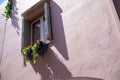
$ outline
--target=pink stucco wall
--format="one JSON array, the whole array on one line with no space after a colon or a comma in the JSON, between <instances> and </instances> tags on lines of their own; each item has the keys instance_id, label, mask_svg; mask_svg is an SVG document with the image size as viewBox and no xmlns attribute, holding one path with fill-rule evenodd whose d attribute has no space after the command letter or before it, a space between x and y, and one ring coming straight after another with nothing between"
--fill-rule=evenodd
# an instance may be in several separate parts
<instances>
[{"instance_id":1,"label":"pink stucco wall","mask_svg":"<svg viewBox=\"0 0 120 80\"><path fill-rule=\"evenodd\" d=\"M39 58L36 64L34 64L30 62L27 63L26 69L23 65L23 58L21 52L21 37L22 19L21 14L33 5L39 1L40 0L16 0L16 2L14 5L15 9L14 14L17 14L13 18L8 20L6 33L5 42L2 60L0 67L0 70L1 80L62 80L67 78L76 77L83 77L87 80L87 77L104 79L105 80L120 80L120 49L119 24L120 24L116 13L113 5L112 0L54 0L50 1L51 7L52 24L53 32L53 42L49 45L49 49L46 54L44 58L39 57ZM2 46L4 29L5 25L5 21L2 15L1 15L4 9L5 3L7 2L5 2L0 5L0 52L2 48ZM15 13L17 8L17 10L18 14ZM13 23L10 22L13 21Z\"/></svg>"}]
</instances>

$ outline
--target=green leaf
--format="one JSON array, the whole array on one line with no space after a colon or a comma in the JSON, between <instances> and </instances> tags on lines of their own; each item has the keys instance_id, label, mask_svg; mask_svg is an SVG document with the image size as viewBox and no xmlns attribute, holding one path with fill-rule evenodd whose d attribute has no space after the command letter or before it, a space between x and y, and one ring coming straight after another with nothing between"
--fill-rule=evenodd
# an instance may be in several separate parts
<instances>
[{"instance_id":1,"label":"green leaf","mask_svg":"<svg viewBox=\"0 0 120 80\"><path fill-rule=\"evenodd\" d=\"M11 17L12 4L12 0L8 0L8 1L5 8L4 13L2 14L6 19L7 17L7 19Z\"/></svg>"}]
</instances>

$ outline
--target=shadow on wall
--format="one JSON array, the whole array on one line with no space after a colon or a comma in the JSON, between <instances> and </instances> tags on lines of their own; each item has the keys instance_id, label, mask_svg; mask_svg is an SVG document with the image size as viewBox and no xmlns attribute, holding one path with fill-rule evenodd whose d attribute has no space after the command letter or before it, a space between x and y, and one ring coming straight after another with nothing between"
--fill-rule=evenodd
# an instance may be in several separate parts
<instances>
[{"instance_id":1,"label":"shadow on wall","mask_svg":"<svg viewBox=\"0 0 120 80\"><path fill-rule=\"evenodd\" d=\"M2 80L1 77L1 72L0 75L0 80Z\"/></svg>"},{"instance_id":2,"label":"shadow on wall","mask_svg":"<svg viewBox=\"0 0 120 80\"><path fill-rule=\"evenodd\" d=\"M114 5L116 9L119 19L120 19L120 0L113 0Z\"/></svg>"},{"instance_id":3,"label":"shadow on wall","mask_svg":"<svg viewBox=\"0 0 120 80\"><path fill-rule=\"evenodd\" d=\"M66 44L66 40L65 35L63 24L61 13L62 13L62 9L52 0L51 0L50 4L51 8L51 15L52 23L53 37L53 46L57 47L56 48L62 56L63 56L65 60L69 60L68 52Z\"/></svg>"},{"instance_id":4,"label":"shadow on wall","mask_svg":"<svg viewBox=\"0 0 120 80\"><path fill-rule=\"evenodd\" d=\"M45 56L44 58L40 57L39 56L38 60L36 64L34 64L31 62L30 62L32 66L36 73L39 73L41 75L41 79L44 80L62 80L67 78L71 78L72 76L71 72L69 71L65 65L61 62L55 52L50 49L49 48L46 54L45 52ZM62 15L61 17L62 10L55 2L51 0L50 4L51 8L51 13L52 23L53 39L53 43L52 43L48 46L55 46L56 48L59 52L64 58L65 60L69 60L68 53L67 49L65 36L63 24L62 19Z\"/></svg>"},{"instance_id":5,"label":"shadow on wall","mask_svg":"<svg viewBox=\"0 0 120 80\"><path fill-rule=\"evenodd\" d=\"M102 80L104 79L97 78L85 77L77 77L69 79L64 79L67 80Z\"/></svg>"},{"instance_id":6,"label":"shadow on wall","mask_svg":"<svg viewBox=\"0 0 120 80\"><path fill-rule=\"evenodd\" d=\"M63 79L72 77L72 75L67 68L59 59L52 50L49 49L45 55L45 57L44 58L40 57L38 59L37 63L35 64L32 62L30 62L32 66L36 73L39 73L41 76L41 80L63 80Z\"/></svg>"},{"instance_id":7,"label":"shadow on wall","mask_svg":"<svg viewBox=\"0 0 120 80\"><path fill-rule=\"evenodd\" d=\"M11 22L16 31L18 35L20 35L19 31L20 29L18 23L19 18L17 16L18 12L17 11L17 6L16 5L17 1L15 0L13 0L12 4L13 2L12 7L12 9Z\"/></svg>"},{"instance_id":8,"label":"shadow on wall","mask_svg":"<svg viewBox=\"0 0 120 80\"><path fill-rule=\"evenodd\" d=\"M40 57L39 56L36 64L35 64L32 62L30 62L32 66L36 73L39 73L41 76L41 80L104 80L102 79L92 78L84 77L76 78L72 78L72 74L71 73L67 68L62 62L53 50L49 49L48 50L44 56L44 58ZM53 1L52 0L50 4L51 6L51 10L52 22L53 38L53 44L52 42L50 46L55 46L56 48L59 52L65 59L65 60L69 60L68 52L67 49L65 36L63 24L62 19L61 12L62 14L62 9ZM70 78L71 79L66 79L66 78Z\"/></svg>"}]
</instances>

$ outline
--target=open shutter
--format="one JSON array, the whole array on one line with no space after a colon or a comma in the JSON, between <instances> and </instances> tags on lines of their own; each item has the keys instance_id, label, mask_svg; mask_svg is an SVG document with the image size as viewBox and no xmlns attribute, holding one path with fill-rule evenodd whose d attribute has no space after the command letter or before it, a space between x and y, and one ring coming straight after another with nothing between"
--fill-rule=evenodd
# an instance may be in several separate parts
<instances>
[{"instance_id":1,"label":"open shutter","mask_svg":"<svg viewBox=\"0 0 120 80\"><path fill-rule=\"evenodd\" d=\"M24 19L22 21L22 47L21 45L22 48L26 47L30 45L30 31L31 33L30 28L30 24L28 20Z\"/></svg>"},{"instance_id":2,"label":"open shutter","mask_svg":"<svg viewBox=\"0 0 120 80\"><path fill-rule=\"evenodd\" d=\"M50 15L51 17L50 12L50 7L49 3L46 2L44 5L44 9L45 17L45 22L46 26L45 24L46 28L46 35L48 40L52 40L52 32L51 23L51 19Z\"/></svg>"}]
</instances>

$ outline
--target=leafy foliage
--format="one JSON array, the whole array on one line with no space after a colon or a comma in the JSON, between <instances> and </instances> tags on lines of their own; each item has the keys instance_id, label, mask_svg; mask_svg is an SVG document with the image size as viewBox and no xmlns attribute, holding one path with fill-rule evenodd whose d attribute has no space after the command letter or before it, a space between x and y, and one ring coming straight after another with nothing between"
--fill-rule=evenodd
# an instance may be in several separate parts
<instances>
[{"instance_id":1,"label":"leafy foliage","mask_svg":"<svg viewBox=\"0 0 120 80\"><path fill-rule=\"evenodd\" d=\"M27 53L29 49L30 48L24 48L22 51L24 58L24 64L26 67L26 63L28 59L27 54Z\"/></svg>"},{"instance_id":2,"label":"leafy foliage","mask_svg":"<svg viewBox=\"0 0 120 80\"><path fill-rule=\"evenodd\" d=\"M44 56L44 54L47 50L48 49L48 45L42 41L38 40L37 41L33 46L29 46L22 49L22 53L24 58L24 66L26 66L26 62L29 60L32 60L34 64L35 62L36 64L37 59L39 55Z\"/></svg>"},{"instance_id":3,"label":"leafy foliage","mask_svg":"<svg viewBox=\"0 0 120 80\"><path fill-rule=\"evenodd\" d=\"M12 4L12 0L8 0L8 1L5 8L4 13L2 15L7 19L11 17Z\"/></svg>"},{"instance_id":4,"label":"leafy foliage","mask_svg":"<svg viewBox=\"0 0 120 80\"><path fill-rule=\"evenodd\" d=\"M38 51L39 45L35 43L32 48L33 52L33 62L36 63L36 60L38 56Z\"/></svg>"}]
</instances>

